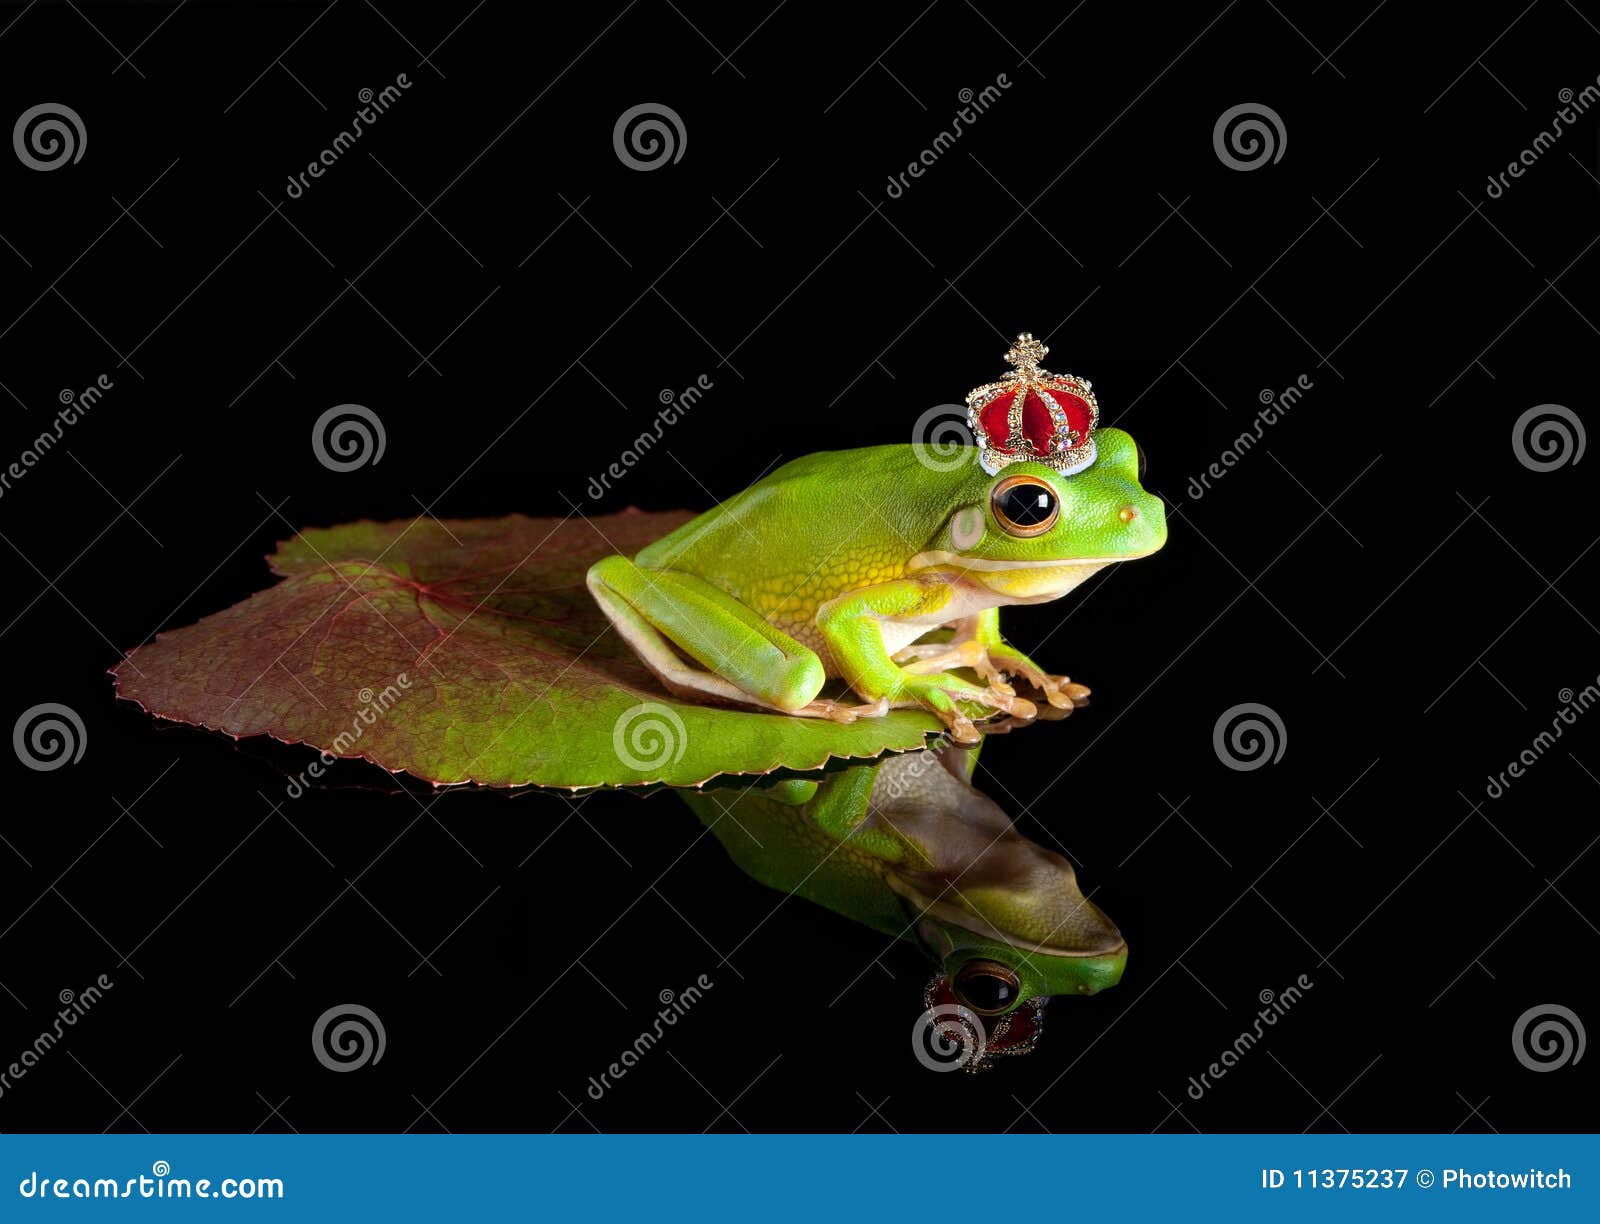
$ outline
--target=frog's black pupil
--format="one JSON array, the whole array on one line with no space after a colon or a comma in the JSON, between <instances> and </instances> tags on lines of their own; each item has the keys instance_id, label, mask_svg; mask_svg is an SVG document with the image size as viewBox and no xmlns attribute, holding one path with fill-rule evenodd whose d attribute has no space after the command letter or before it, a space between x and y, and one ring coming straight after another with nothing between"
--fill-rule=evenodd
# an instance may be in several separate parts
<instances>
[{"instance_id":1,"label":"frog's black pupil","mask_svg":"<svg viewBox=\"0 0 1600 1224\"><path fill-rule=\"evenodd\" d=\"M1011 982L1004 978L990 973L976 972L963 977L960 982L961 992L972 1006L984 1011L996 1011L1004 1009L1015 999L1015 989Z\"/></svg>"},{"instance_id":2,"label":"frog's black pupil","mask_svg":"<svg viewBox=\"0 0 1600 1224\"><path fill-rule=\"evenodd\" d=\"M1001 492L997 500L997 509L1006 520L1023 527L1033 526L1047 521L1054 511L1054 494L1046 487L1039 485L1017 484Z\"/></svg>"}]
</instances>

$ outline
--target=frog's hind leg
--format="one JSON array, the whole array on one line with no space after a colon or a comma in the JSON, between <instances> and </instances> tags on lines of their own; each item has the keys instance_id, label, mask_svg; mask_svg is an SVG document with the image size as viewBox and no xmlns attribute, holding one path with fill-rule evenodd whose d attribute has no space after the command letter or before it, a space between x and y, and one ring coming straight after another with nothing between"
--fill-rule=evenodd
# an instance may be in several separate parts
<instances>
[{"instance_id":1,"label":"frog's hind leg","mask_svg":"<svg viewBox=\"0 0 1600 1224\"><path fill-rule=\"evenodd\" d=\"M817 654L785 634L720 589L690 574L644 568L617 554L597 562L588 572L587 586L615 628L671 692L692 699L709 699L819 717L840 717L847 707L831 712L832 703L815 700L825 681L825 670ZM674 645L701 667L692 666L673 649Z\"/></svg>"}]
</instances>

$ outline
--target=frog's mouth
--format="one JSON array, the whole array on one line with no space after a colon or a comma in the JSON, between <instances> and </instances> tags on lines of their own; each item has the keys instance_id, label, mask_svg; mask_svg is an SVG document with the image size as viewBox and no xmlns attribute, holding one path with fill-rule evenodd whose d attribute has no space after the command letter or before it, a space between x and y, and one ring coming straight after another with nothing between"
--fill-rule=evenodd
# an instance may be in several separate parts
<instances>
[{"instance_id":1,"label":"frog's mouth","mask_svg":"<svg viewBox=\"0 0 1600 1224\"><path fill-rule=\"evenodd\" d=\"M930 550L914 555L907 564L908 572L930 569L951 569L978 572L999 572L1046 569L1060 569L1085 566L1098 568L1108 564L1140 559L1151 555L1157 550L1152 548L1143 551L1103 557L1066 557L1054 559L1018 560L973 557L944 550Z\"/></svg>"}]
</instances>

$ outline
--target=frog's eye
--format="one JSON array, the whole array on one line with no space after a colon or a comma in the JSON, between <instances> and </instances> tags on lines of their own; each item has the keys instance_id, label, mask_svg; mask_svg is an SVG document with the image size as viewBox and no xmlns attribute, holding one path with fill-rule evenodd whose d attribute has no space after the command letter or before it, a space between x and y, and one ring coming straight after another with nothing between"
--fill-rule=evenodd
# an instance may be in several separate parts
<instances>
[{"instance_id":1,"label":"frog's eye","mask_svg":"<svg viewBox=\"0 0 1600 1224\"><path fill-rule=\"evenodd\" d=\"M997 962L982 960L969 961L958 971L952 982L953 993L962 1004L982 1015L995 1015L1005 1011L1015 1004L1020 994L1020 983L1015 973L1007 967Z\"/></svg>"},{"instance_id":2,"label":"frog's eye","mask_svg":"<svg viewBox=\"0 0 1600 1224\"><path fill-rule=\"evenodd\" d=\"M991 499L991 505L996 519L1001 527L1012 536L1027 538L1045 533L1056 523L1060 512L1059 502L1053 490L1037 477L1021 475L1005 478L995 486Z\"/></svg>"},{"instance_id":3,"label":"frog's eye","mask_svg":"<svg viewBox=\"0 0 1600 1224\"><path fill-rule=\"evenodd\" d=\"M1137 477L1141 483L1146 474L1148 464L1146 454L1142 446L1135 442L1135 446L1137 462Z\"/></svg>"}]
</instances>

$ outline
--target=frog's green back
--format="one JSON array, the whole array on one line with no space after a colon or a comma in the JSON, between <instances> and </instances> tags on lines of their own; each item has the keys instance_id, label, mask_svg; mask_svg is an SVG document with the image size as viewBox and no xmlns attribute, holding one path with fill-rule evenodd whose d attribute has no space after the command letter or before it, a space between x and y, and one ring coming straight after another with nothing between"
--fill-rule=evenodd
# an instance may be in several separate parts
<instances>
[{"instance_id":1,"label":"frog's green back","mask_svg":"<svg viewBox=\"0 0 1600 1224\"><path fill-rule=\"evenodd\" d=\"M969 485L972 499L979 499L987 478L974 460L952 471L935 471L921 465L910 445L889 445L810 454L792 461L641 551L636 559L640 565L689 569L711 580L721 568L755 573L802 564L833 549L864 558L882 555L901 563L925 546Z\"/></svg>"},{"instance_id":2,"label":"frog's green back","mask_svg":"<svg viewBox=\"0 0 1600 1224\"><path fill-rule=\"evenodd\" d=\"M754 485L643 549L635 558L640 567L683 570L710 582L810 645L812 620L819 605L840 591L902 578L907 562L941 530L952 508L963 500L978 500L987 479L975 461L951 471L934 471L920 464L911 445L891 445L806 455L781 467Z\"/></svg>"}]
</instances>

